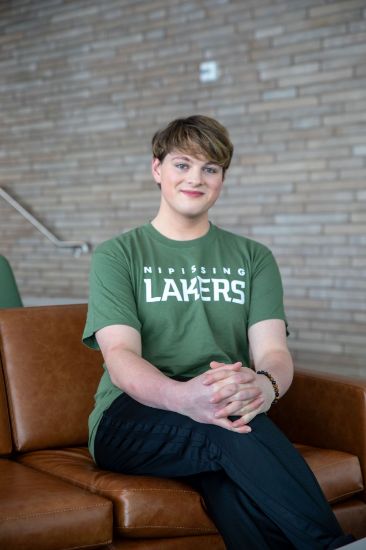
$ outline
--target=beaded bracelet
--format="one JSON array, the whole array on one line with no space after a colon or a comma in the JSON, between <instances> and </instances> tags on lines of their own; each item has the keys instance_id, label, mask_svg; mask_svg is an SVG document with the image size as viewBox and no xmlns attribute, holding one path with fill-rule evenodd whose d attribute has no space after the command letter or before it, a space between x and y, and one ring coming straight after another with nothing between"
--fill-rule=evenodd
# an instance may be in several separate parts
<instances>
[{"instance_id":1,"label":"beaded bracelet","mask_svg":"<svg viewBox=\"0 0 366 550\"><path fill-rule=\"evenodd\" d=\"M272 385L274 391L275 397L272 402L272 405L277 403L279 399L279 390L278 385L276 381L270 373L266 371L262 370L256 372L259 374L266 376L270 381Z\"/></svg>"}]
</instances>

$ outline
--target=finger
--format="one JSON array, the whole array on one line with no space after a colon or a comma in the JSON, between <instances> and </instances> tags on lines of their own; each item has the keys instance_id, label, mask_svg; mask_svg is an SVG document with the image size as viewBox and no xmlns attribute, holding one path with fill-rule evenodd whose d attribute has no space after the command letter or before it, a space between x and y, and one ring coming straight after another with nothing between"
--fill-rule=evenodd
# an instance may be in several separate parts
<instances>
[{"instance_id":1,"label":"finger","mask_svg":"<svg viewBox=\"0 0 366 550\"><path fill-rule=\"evenodd\" d=\"M208 385L214 382L228 377L233 375L233 373L238 373L243 370L240 362L232 364L220 364L220 366L212 367L212 371L206 371L203 375L203 383ZM210 366L214 363L211 361ZM250 379L254 378L254 374Z\"/></svg>"},{"instance_id":2,"label":"finger","mask_svg":"<svg viewBox=\"0 0 366 550\"><path fill-rule=\"evenodd\" d=\"M242 427L247 425L247 421L242 417L241 417L237 419L233 422L233 425L234 429L240 429Z\"/></svg>"},{"instance_id":3,"label":"finger","mask_svg":"<svg viewBox=\"0 0 366 550\"><path fill-rule=\"evenodd\" d=\"M238 368L233 368L229 365L225 365L225 367L218 368L210 371L206 371L203 379L205 383L210 384L214 382L229 378L230 377L232 378L232 382L244 384L255 381L256 377L254 372L250 369L244 367L237 369Z\"/></svg>"},{"instance_id":4,"label":"finger","mask_svg":"<svg viewBox=\"0 0 366 550\"><path fill-rule=\"evenodd\" d=\"M214 392L209 400L209 402L215 405L225 400L229 400L231 401L233 400L233 396L240 390L240 388L237 384L229 383L222 386L222 387L218 389Z\"/></svg>"},{"instance_id":5,"label":"finger","mask_svg":"<svg viewBox=\"0 0 366 550\"><path fill-rule=\"evenodd\" d=\"M226 418L230 416L239 416L241 411L243 407L243 403L240 401L232 401L225 406L221 408L214 414L215 418Z\"/></svg>"},{"instance_id":6,"label":"finger","mask_svg":"<svg viewBox=\"0 0 366 550\"><path fill-rule=\"evenodd\" d=\"M262 407L265 402L265 398L262 396L259 397L253 400L240 409L240 410L236 413L242 417L246 417L254 412L257 414L260 412L264 412L262 408Z\"/></svg>"},{"instance_id":7,"label":"finger","mask_svg":"<svg viewBox=\"0 0 366 550\"><path fill-rule=\"evenodd\" d=\"M249 387L243 388L243 386L238 384L232 383L228 383L214 392L209 401L213 404L217 404L226 400L229 401L241 401L244 407L246 405L254 399L256 399L262 395L260 390L255 387Z\"/></svg>"},{"instance_id":8,"label":"finger","mask_svg":"<svg viewBox=\"0 0 366 550\"><path fill-rule=\"evenodd\" d=\"M236 426L235 423L227 419L215 419L214 423L213 424L229 430L232 431L239 433L248 433L252 431L251 427L244 423L242 423Z\"/></svg>"},{"instance_id":9,"label":"finger","mask_svg":"<svg viewBox=\"0 0 366 550\"><path fill-rule=\"evenodd\" d=\"M244 415L243 413L238 420L237 418L233 423L235 427L239 427L250 422L254 418L259 414L263 412L264 412L262 408L263 402L262 405L257 405L254 409L250 411L246 411Z\"/></svg>"},{"instance_id":10,"label":"finger","mask_svg":"<svg viewBox=\"0 0 366 550\"><path fill-rule=\"evenodd\" d=\"M210 363L210 367L213 369L221 368L223 367L227 367L233 369L233 368L238 369L242 367L242 362L236 362L232 364L228 363L219 362L215 361L211 361Z\"/></svg>"},{"instance_id":11,"label":"finger","mask_svg":"<svg viewBox=\"0 0 366 550\"><path fill-rule=\"evenodd\" d=\"M255 386L251 386L248 384L238 384L238 391L233 395L231 400L242 401L243 403L243 408L250 404L254 400L263 397L264 398L263 392L259 388Z\"/></svg>"},{"instance_id":12,"label":"finger","mask_svg":"<svg viewBox=\"0 0 366 550\"><path fill-rule=\"evenodd\" d=\"M235 427L234 426L230 429L233 431L237 433L241 433L244 434L249 433L253 430L252 429L249 425L245 425L241 426Z\"/></svg>"},{"instance_id":13,"label":"finger","mask_svg":"<svg viewBox=\"0 0 366 550\"><path fill-rule=\"evenodd\" d=\"M204 384L209 385L216 382L221 382L219 381L225 380L233 376L233 371L226 369L217 369L214 371L207 371L204 376L203 381ZM234 371L237 375L236 371Z\"/></svg>"},{"instance_id":14,"label":"finger","mask_svg":"<svg viewBox=\"0 0 366 550\"><path fill-rule=\"evenodd\" d=\"M254 411L258 412L260 408L264 403L264 399L262 396L250 402L243 407L243 401L233 401L221 408L215 413L215 417L218 418L233 416L242 416L247 415Z\"/></svg>"},{"instance_id":15,"label":"finger","mask_svg":"<svg viewBox=\"0 0 366 550\"><path fill-rule=\"evenodd\" d=\"M244 426L248 425L248 423L252 421L260 412L261 411L253 411L251 414L245 415L241 417L233 422L233 426L235 429L239 429Z\"/></svg>"},{"instance_id":16,"label":"finger","mask_svg":"<svg viewBox=\"0 0 366 550\"><path fill-rule=\"evenodd\" d=\"M239 372L233 371L235 372L225 371L228 375L227 377L230 377L231 381L236 383L239 384L245 385L253 383L253 387L258 387L255 383L256 378L254 373L250 369L242 368ZM216 372L211 375L214 376L218 375L219 376L217 372ZM219 371L220 373L223 371Z\"/></svg>"},{"instance_id":17,"label":"finger","mask_svg":"<svg viewBox=\"0 0 366 550\"><path fill-rule=\"evenodd\" d=\"M225 363L215 361L211 361L210 363L210 367L213 369L215 369L221 367L225 365Z\"/></svg>"}]
</instances>

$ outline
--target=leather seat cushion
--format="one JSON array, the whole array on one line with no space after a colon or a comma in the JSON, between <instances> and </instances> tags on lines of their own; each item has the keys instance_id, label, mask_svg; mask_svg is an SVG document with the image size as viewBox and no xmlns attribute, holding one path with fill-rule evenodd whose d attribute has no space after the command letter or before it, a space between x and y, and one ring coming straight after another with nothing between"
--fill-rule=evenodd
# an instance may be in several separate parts
<instances>
[{"instance_id":1,"label":"leather seat cushion","mask_svg":"<svg viewBox=\"0 0 366 550\"><path fill-rule=\"evenodd\" d=\"M344 452L296 444L296 447L300 452L312 470L316 477L329 503L334 503L345 500L363 491L364 487L360 463L358 457L348 453Z\"/></svg>"},{"instance_id":2,"label":"leather seat cushion","mask_svg":"<svg viewBox=\"0 0 366 550\"><path fill-rule=\"evenodd\" d=\"M357 539L366 538L366 505L365 501L355 497L342 502L337 503L333 506L333 510L339 522L345 533L351 533ZM365 539L364 543L366 543Z\"/></svg>"},{"instance_id":3,"label":"leather seat cushion","mask_svg":"<svg viewBox=\"0 0 366 550\"><path fill-rule=\"evenodd\" d=\"M142 539L130 538L116 539L103 550L226 550L226 547L220 534L214 535L190 536L159 539L146 538Z\"/></svg>"},{"instance_id":4,"label":"leather seat cushion","mask_svg":"<svg viewBox=\"0 0 366 550\"><path fill-rule=\"evenodd\" d=\"M115 516L115 526L122 535L133 537L167 537L217 533L216 529L206 512L200 495L187 484L174 480L118 474L101 470L96 467L86 448L67 448L69 449L36 451L19 456L20 461L39 470L51 473L74 484L109 498L114 502ZM347 453L298 445L299 450L314 472L329 502L342 501L363 490L361 470L357 457Z\"/></svg>"},{"instance_id":5,"label":"leather seat cushion","mask_svg":"<svg viewBox=\"0 0 366 550\"><path fill-rule=\"evenodd\" d=\"M136 537L174 537L196 535L216 534L217 530L205 511L201 496L187 484L176 480L118 474L98 469L86 448L69 448L67 449L35 451L19 456L21 462L42 471L54 474L62 479L111 499L114 504L114 529L123 536Z\"/></svg>"},{"instance_id":6,"label":"leather seat cushion","mask_svg":"<svg viewBox=\"0 0 366 550\"><path fill-rule=\"evenodd\" d=\"M53 476L40 472L11 460L0 459L0 548L4 549L41 550L56 550L62 548L82 548L107 544L112 541L113 518L111 502L65 482Z\"/></svg>"}]
</instances>

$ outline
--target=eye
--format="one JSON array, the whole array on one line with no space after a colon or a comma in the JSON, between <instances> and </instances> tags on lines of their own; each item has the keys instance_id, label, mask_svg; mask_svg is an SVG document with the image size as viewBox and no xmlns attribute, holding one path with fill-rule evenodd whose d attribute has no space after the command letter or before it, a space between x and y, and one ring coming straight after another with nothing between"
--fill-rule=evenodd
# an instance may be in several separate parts
<instances>
[{"instance_id":1,"label":"eye","mask_svg":"<svg viewBox=\"0 0 366 550\"><path fill-rule=\"evenodd\" d=\"M180 170L184 170L188 168L188 164L184 163L177 163L175 166Z\"/></svg>"},{"instance_id":2,"label":"eye","mask_svg":"<svg viewBox=\"0 0 366 550\"><path fill-rule=\"evenodd\" d=\"M211 166L207 166L203 169L209 174L217 174L219 171L219 167Z\"/></svg>"}]
</instances>

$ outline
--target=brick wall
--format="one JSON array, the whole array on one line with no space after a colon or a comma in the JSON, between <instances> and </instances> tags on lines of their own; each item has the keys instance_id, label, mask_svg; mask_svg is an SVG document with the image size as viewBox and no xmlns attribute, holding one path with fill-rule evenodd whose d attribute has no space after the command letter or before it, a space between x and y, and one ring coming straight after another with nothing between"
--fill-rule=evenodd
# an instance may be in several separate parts
<instances>
[{"instance_id":1,"label":"brick wall","mask_svg":"<svg viewBox=\"0 0 366 550\"><path fill-rule=\"evenodd\" d=\"M160 197L149 173L151 133L174 117L198 112L216 117L230 129L236 150L220 204L215 207L212 218L216 223L269 245L277 257L283 276L291 334L290 342L297 364L338 372L366 373L366 179L366 0L195 0L184 2L177 0L88 0L14 0L0 5L0 183L62 239L97 243L154 216ZM89 254L75 258L70 251L56 248L0 198L1 252L11 260L25 303L86 300ZM201 61L216 60L220 73L217 82L201 83L198 75Z\"/></svg>"}]
</instances>

